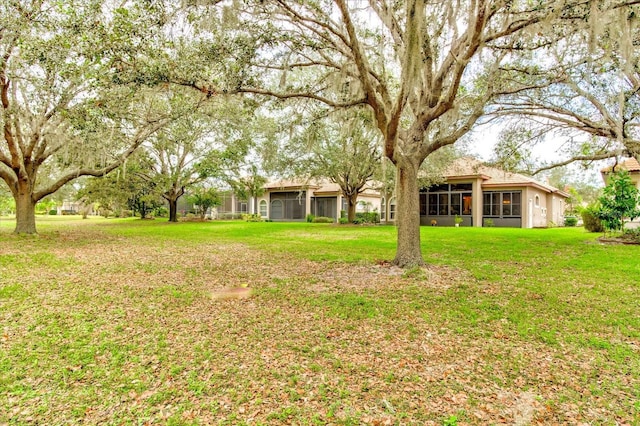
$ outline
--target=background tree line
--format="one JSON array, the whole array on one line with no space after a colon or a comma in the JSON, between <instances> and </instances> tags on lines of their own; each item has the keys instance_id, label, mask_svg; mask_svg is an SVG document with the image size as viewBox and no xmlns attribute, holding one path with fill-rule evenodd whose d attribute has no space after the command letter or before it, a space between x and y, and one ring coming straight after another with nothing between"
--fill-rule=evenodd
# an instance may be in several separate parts
<instances>
[{"instance_id":1,"label":"background tree line","mask_svg":"<svg viewBox=\"0 0 640 426\"><path fill-rule=\"evenodd\" d=\"M35 233L35 204L82 176L105 176L122 166L136 152L142 168L131 175L148 182L169 202L171 219L175 221L175 202L188 187L216 178L248 188L247 175L300 172L292 163L292 153L298 152L308 176L317 176L318 165L341 187L349 200L358 193L363 176L375 176L382 157L393 166L397 201L398 248L394 263L404 267L423 264L419 227L420 171L434 154L461 141L477 125L518 121L531 136L499 144L501 158L512 158L542 140L558 140L558 160L552 164L514 164L533 172L573 161L589 161L623 155L640 158L638 138L638 6L634 0L569 0L521 2L490 0L433 3L425 0L371 0L363 3L338 0L163 2L76 0L66 2L18 0L0 4L0 87L2 138L0 145L0 175L16 204L16 233ZM343 171L358 164L361 179L346 179ZM358 160L346 165L336 164L347 157Z\"/></svg>"}]
</instances>

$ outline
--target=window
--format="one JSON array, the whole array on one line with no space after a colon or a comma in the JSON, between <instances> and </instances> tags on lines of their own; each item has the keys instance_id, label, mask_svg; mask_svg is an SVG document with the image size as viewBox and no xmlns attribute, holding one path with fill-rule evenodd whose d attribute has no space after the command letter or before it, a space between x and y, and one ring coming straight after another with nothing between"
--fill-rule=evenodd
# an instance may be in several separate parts
<instances>
[{"instance_id":1,"label":"window","mask_svg":"<svg viewBox=\"0 0 640 426\"><path fill-rule=\"evenodd\" d=\"M428 212L430 216L434 216L438 215L438 198L437 194L428 194Z\"/></svg>"},{"instance_id":2,"label":"window","mask_svg":"<svg viewBox=\"0 0 640 426\"><path fill-rule=\"evenodd\" d=\"M427 213L427 194L423 193L421 193L419 194L420 206L420 214L421 216L425 216Z\"/></svg>"},{"instance_id":3,"label":"window","mask_svg":"<svg viewBox=\"0 0 640 426\"><path fill-rule=\"evenodd\" d=\"M236 204L235 211L238 213L247 213L248 211L248 204L247 200L236 199Z\"/></svg>"},{"instance_id":4,"label":"window","mask_svg":"<svg viewBox=\"0 0 640 426\"><path fill-rule=\"evenodd\" d=\"M448 215L449 205L449 194L438 194L438 214L441 215Z\"/></svg>"},{"instance_id":5,"label":"window","mask_svg":"<svg viewBox=\"0 0 640 426\"><path fill-rule=\"evenodd\" d=\"M319 197L317 198L313 197L311 204L311 215L327 217L336 218L336 210L337 202L336 197Z\"/></svg>"},{"instance_id":6,"label":"window","mask_svg":"<svg viewBox=\"0 0 640 426\"><path fill-rule=\"evenodd\" d=\"M259 208L260 216L263 217L267 217L267 204L266 200L261 200L259 204Z\"/></svg>"},{"instance_id":7,"label":"window","mask_svg":"<svg viewBox=\"0 0 640 426\"><path fill-rule=\"evenodd\" d=\"M428 188L428 193L420 193L420 215L437 216L472 215L472 192L460 192L463 191L470 191L472 188L472 183L466 184L450 184L436 185Z\"/></svg>"},{"instance_id":8,"label":"window","mask_svg":"<svg viewBox=\"0 0 640 426\"><path fill-rule=\"evenodd\" d=\"M464 183L462 184L451 184L451 190L452 192L459 191L471 191L472 189L472 184L470 183Z\"/></svg>"},{"instance_id":9,"label":"window","mask_svg":"<svg viewBox=\"0 0 640 426\"><path fill-rule=\"evenodd\" d=\"M396 212L396 202L395 198L393 198L390 200L389 207L389 220L395 220Z\"/></svg>"},{"instance_id":10,"label":"window","mask_svg":"<svg viewBox=\"0 0 640 426\"><path fill-rule=\"evenodd\" d=\"M447 184L441 184L439 185L434 185L428 188L428 191L431 192L448 192L449 190L449 185Z\"/></svg>"},{"instance_id":11,"label":"window","mask_svg":"<svg viewBox=\"0 0 640 426\"><path fill-rule=\"evenodd\" d=\"M491 214L494 216L500 216L500 207L501 201L500 203L501 194L499 193L493 193L495 194L491 194L491 204L492 202Z\"/></svg>"},{"instance_id":12,"label":"window","mask_svg":"<svg viewBox=\"0 0 640 426\"><path fill-rule=\"evenodd\" d=\"M271 218L274 219L280 219L284 218L283 203L281 200L277 199L271 202Z\"/></svg>"},{"instance_id":13,"label":"window","mask_svg":"<svg viewBox=\"0 0 640 426\"><path fill-rule=\"evenodd\" d=\"M540 199L539 195L536 195L535 198L535 207L540 207Z\"/></svg>"},{"instance_id":14,"label":"window","mask_svg":"<svg viewBox=\"0 0 640 426\"><path fill-rule=\"evenodd\" d=\"M270 194L272 200L271 205L272 210L271 215L271 219L304 219L306 207L305 206L305 191L300 192L274 192ZM278 200L280 203L273 203ZM274 213L273 209L277 209Z\"/></svg>"},{"instance_id":15,"label":"window","mask_svg":"<svg viewBox=\"0 0 640 426\"><path fill-rule=\"evenodd\" d=\"M462 215L471 215L472 213L472 194L470 193L463 193L462 195L463 205L462 203L463 207Z\"/></svg>"},{"instance_id":16,"label":"window","mask_svg":"<svg viewBox=\"0 0 640 426\"><path fill-rule=\"evenodd\" d=\"M451 215L460 215L461 211L461 194L456 193L452 193L451 196Z\"/></svg>"},{"instance_id":17,"label":"window","mask_svg":"<svg viewBox=\"0 0 640 426\"><path fill-rule=\"evenodd\" d=\"M492 217L521 217L521 192L485 192L483 195L483 216Z\"/></svg>"}]
</instances>

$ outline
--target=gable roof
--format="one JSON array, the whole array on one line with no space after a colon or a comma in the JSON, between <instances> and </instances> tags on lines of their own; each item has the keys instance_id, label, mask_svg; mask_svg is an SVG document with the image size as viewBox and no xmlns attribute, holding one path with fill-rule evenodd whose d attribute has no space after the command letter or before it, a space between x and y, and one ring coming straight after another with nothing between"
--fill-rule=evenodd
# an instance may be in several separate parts
<instances>
[{"instance_id":1,"label":"gable roof","mask_svg":"<svg viewBox=\"0 0 640 426\"><path fill-rule=\"evenodd\" d=\"M609 173L614 169L614 165L616 171L622 170L626 170L632 173L640 172L640 164L637 159L632 157L620 163L606 167L601 170L601 173Z\"/></svg>"},{"instance_id":2,"label":"gable roof","mask_svg":"<svg viewBox=\"0 0 640 426\"><path fill-rule=\"evenodd\" d=\"M549 193L556 193L567 198L569 195L555 187L519 173L514 173L503 170L496 167L486 165L480 161L470 157L457 158L446 170L443 176L449 180L455 180L467 178L479 178L483 179L483 188L497 188L513 186L529 186L534 187Z\"/></svg>"}]
</instances>

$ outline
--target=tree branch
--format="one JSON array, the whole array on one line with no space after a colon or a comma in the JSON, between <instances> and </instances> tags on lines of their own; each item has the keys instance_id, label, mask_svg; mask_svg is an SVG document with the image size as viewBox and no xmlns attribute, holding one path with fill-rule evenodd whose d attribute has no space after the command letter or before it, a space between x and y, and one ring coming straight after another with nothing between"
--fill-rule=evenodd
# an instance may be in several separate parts
<instances>
[{"instance_id":1,"label":"tree branch","mask_svg":"<svg viewBox=\"0 0 640 426\"><path fill-rule=\"evenodd\" d=\"M619 156L621 152L617 150L599 154L589 155L581 155L572 157L564 161L545 166L538 169L532 172L532 175L535 175L541 172L559 167L565 166L578 161L593 161L602 160Z\"/></svg>"},{"instance_id":2,"label":"tree branch","mask_svg":"<svg viewBox=\"0 0 640 426\"><path fill-rule=\"evenodd\" d=\"M92 176L96 177L103 176L114 170L118 167L151 135L157 131L166 124L166 120L158 120L153 123L148 123L152 126L138 132L132 143L126 151L122 153L118 159L107 166L100 169L88 169L88 168L71 171L63 175L57 180L47 187L33 193L33 200L37 201L55 192L67 183L81 176Z\"/></svg>"}]
</instances>

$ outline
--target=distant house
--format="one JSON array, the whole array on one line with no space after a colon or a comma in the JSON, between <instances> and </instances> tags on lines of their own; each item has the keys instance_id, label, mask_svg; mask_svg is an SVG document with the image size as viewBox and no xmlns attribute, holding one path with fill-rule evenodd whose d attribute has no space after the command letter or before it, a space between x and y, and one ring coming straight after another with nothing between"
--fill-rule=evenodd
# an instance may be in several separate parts
<instances>
[{"instance_id":1,"label":"distant house","mask_svg":"<svg viewBox=\"0 0 640 426\"><path fill-rule=\"evenodd\" d=\"M326 181L314 181L307 183L302 183L298 181L291 181L281 180L264 185L265 193L257 199L258 212L262 217L277 221L303 221L308 214L329 217L335 220L341 217L341 210L347 210L347 201L342 195L340 188L337 184ZM359 195L357 211L380 211L380 194L371 188L367 188Z\"/></svg>"},{"instance_id":2,"label":"distant house","mask_svg":"<svg viewBox=\"0 0 640 426\"><path fill-rule=\"evenodd\" d=\"M422 189L420 193L420 216L422 225L453 226L457 215L462 219L462 226L487 226L529 228L562 225L564 221L564 211L569 194L532 178L485 165L479 161L471 158L459 158L445 171L443 183ZM341 211L347 211L347 203L338 185L327 180L318 180L307 182L292 180L281 180L268 183L264 186L264 193L256 199L243 200L238 198L231 192L225 193L222 205L215 209L212 218L231 218L240 213L257 213L263 218L275 221L304 221L309 214L337 219L341 217ZM378 211L382 222L393 222L396 218L396 199L393 194L383 195L373 184L358 196L357 212Z\"/></svg>"},{"instance_id":3,"label":"distant house","mask_svg":"<svg viewBox=\"0 0 640 426\"><path fill-rule=\"evenodd\" d=\"M606 167L601 170L601 174L603 179L606 185L608 182L608 177L614 170L617 171L625 170L629 172L630 177L632 181L639 190L640 188L640 164L637 159L631 158L623 161L614 165ZM629 227L634 228L640 227L640 218L626 224L625 226Z\"/></svg>"},{"instance_id":4,"label":"distant house","mask_svg":"<svg viewBox=\"0 0 640 426\"><path fill-rule=\"evenodd\" d=\"M613 170L618 171L625 170L629 172L632 181L635 183L636 187L640 189L640 163L635 158L631 158L623 161L614 165L606 167L601 170L601 175L606 185L608 180L608 176Z\"/></svg>"},{"instance_id":5,"label":"distant house","mask_svg":"<svg viewBox=\"0 0 640 426\"><path fill-rule=\"evenodd\" d=\"M488 166L475 159L466 157L455 160L445 172L443 183L422 189L420 193L420 216L422 225L454 226L456 215L462 219L462 226L470 226L481 227L490 224L497 227L512 227L523 228L546 227L553 225L562 225L564 221L564 211L568 194L554 187L518 173L510 173L495 167ZM382 208L383 213L389 212L390 220L395 219L395 199L384 200Z\"/></svg>"}]
</instances>

